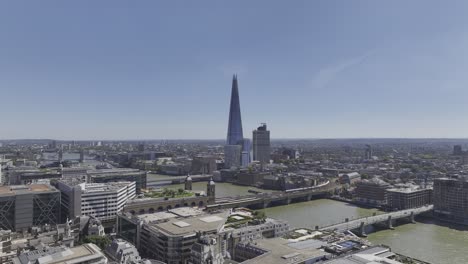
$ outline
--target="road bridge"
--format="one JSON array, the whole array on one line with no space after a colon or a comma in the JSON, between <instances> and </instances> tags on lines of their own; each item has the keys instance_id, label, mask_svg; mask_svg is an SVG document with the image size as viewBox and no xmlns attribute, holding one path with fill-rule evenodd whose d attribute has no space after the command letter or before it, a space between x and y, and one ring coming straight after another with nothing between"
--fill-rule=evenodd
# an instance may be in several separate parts
<instances>
[{"instance_id":1,"label":"road bridge","mask_svg":"<svg viewBox=\"0 0 468 264\"><path fill-rule=\"evenodd\" d=\"M384 226L392 230L396 220L405 219L409 222L414 223L414 217L420 214L432 211L433 205L426 206L415 208L398 211L382 214L351 220L346 219L344 222L331 225L319 228L318 226L314 227L319 230L326 230L330 231L335 230L341 232L356 230L359 235L364 236L366 235L365 232L367 226L374 225L379 225Z\"/></svg>"}]
</instances>

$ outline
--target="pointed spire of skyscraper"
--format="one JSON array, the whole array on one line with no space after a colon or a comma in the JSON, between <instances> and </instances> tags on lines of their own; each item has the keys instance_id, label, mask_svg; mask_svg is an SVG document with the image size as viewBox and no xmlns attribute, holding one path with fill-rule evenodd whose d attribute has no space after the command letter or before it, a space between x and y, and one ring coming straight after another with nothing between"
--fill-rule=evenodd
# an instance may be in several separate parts
<instances>
[{"instance_id":1,"label":"pointed spire of skyscraper","mask_svg":"<svg viewBox=\"0 0 468 264\"><path fill-rule=\"evenodd\" d=\"M243 138L243 134L241 117L240 104L238 86L237 76L235 73L233 76L231 96L229 116L228 130L227 135L227 145L237 145L242 144Z\"/></svg>"}]
</instances>

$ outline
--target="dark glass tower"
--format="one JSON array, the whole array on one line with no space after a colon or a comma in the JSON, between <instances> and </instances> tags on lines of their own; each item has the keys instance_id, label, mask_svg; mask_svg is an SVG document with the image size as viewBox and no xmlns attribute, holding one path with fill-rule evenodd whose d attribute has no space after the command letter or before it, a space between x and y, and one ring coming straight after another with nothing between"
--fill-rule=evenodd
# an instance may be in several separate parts
<instances>
[{"instance_id":1,"label":"dark glass tower","mask_svg":"<svg viewBox=\"0 0 468 264\"><path fill-rule=\"evenodd\" d=\"M229 117L228 129L227 136L227 145L243 145L243 134L241 117L240 104L238 86L237 75L233 76L232 86L230 106Z\"/></svg>"}]
</instances>

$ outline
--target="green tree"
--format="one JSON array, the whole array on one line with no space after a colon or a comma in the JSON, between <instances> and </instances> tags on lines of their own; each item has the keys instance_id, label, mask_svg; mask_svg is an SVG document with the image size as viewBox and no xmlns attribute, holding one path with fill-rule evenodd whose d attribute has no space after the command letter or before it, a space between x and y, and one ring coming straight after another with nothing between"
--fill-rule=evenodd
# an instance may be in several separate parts
<instances>
[{"instance_id":1,"label":"green tree","mask_svg":"<svg viewBox=\"0 0 468 264\"><path fill-rule=\"evenodd\" d=\"M91 243L95 244L100 248L103 250L111 243L111 240L106 236L99 236L93 235L95 236L88 236L82 241L85 243Z\"/></svg>"}]
</instances>

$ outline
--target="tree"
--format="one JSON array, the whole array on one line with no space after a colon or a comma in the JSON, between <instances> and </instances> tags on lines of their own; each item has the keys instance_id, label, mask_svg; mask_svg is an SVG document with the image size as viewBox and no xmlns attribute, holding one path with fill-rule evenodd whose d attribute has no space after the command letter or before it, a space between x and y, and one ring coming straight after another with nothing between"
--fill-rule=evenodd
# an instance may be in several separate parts
<instances>
[{"instance_id":1,"label":"tree","mask_svg":"<svg viewBox=\"0 0 468 264\"><path fill-rule=\"evenodd\" d=\"M100 248L103 250L111 243L111 240L106 236L100 236L95 235L91 236L87 236L83 241L85 243L91 243L95 244Z\"/></svg>"}]
</instances>

